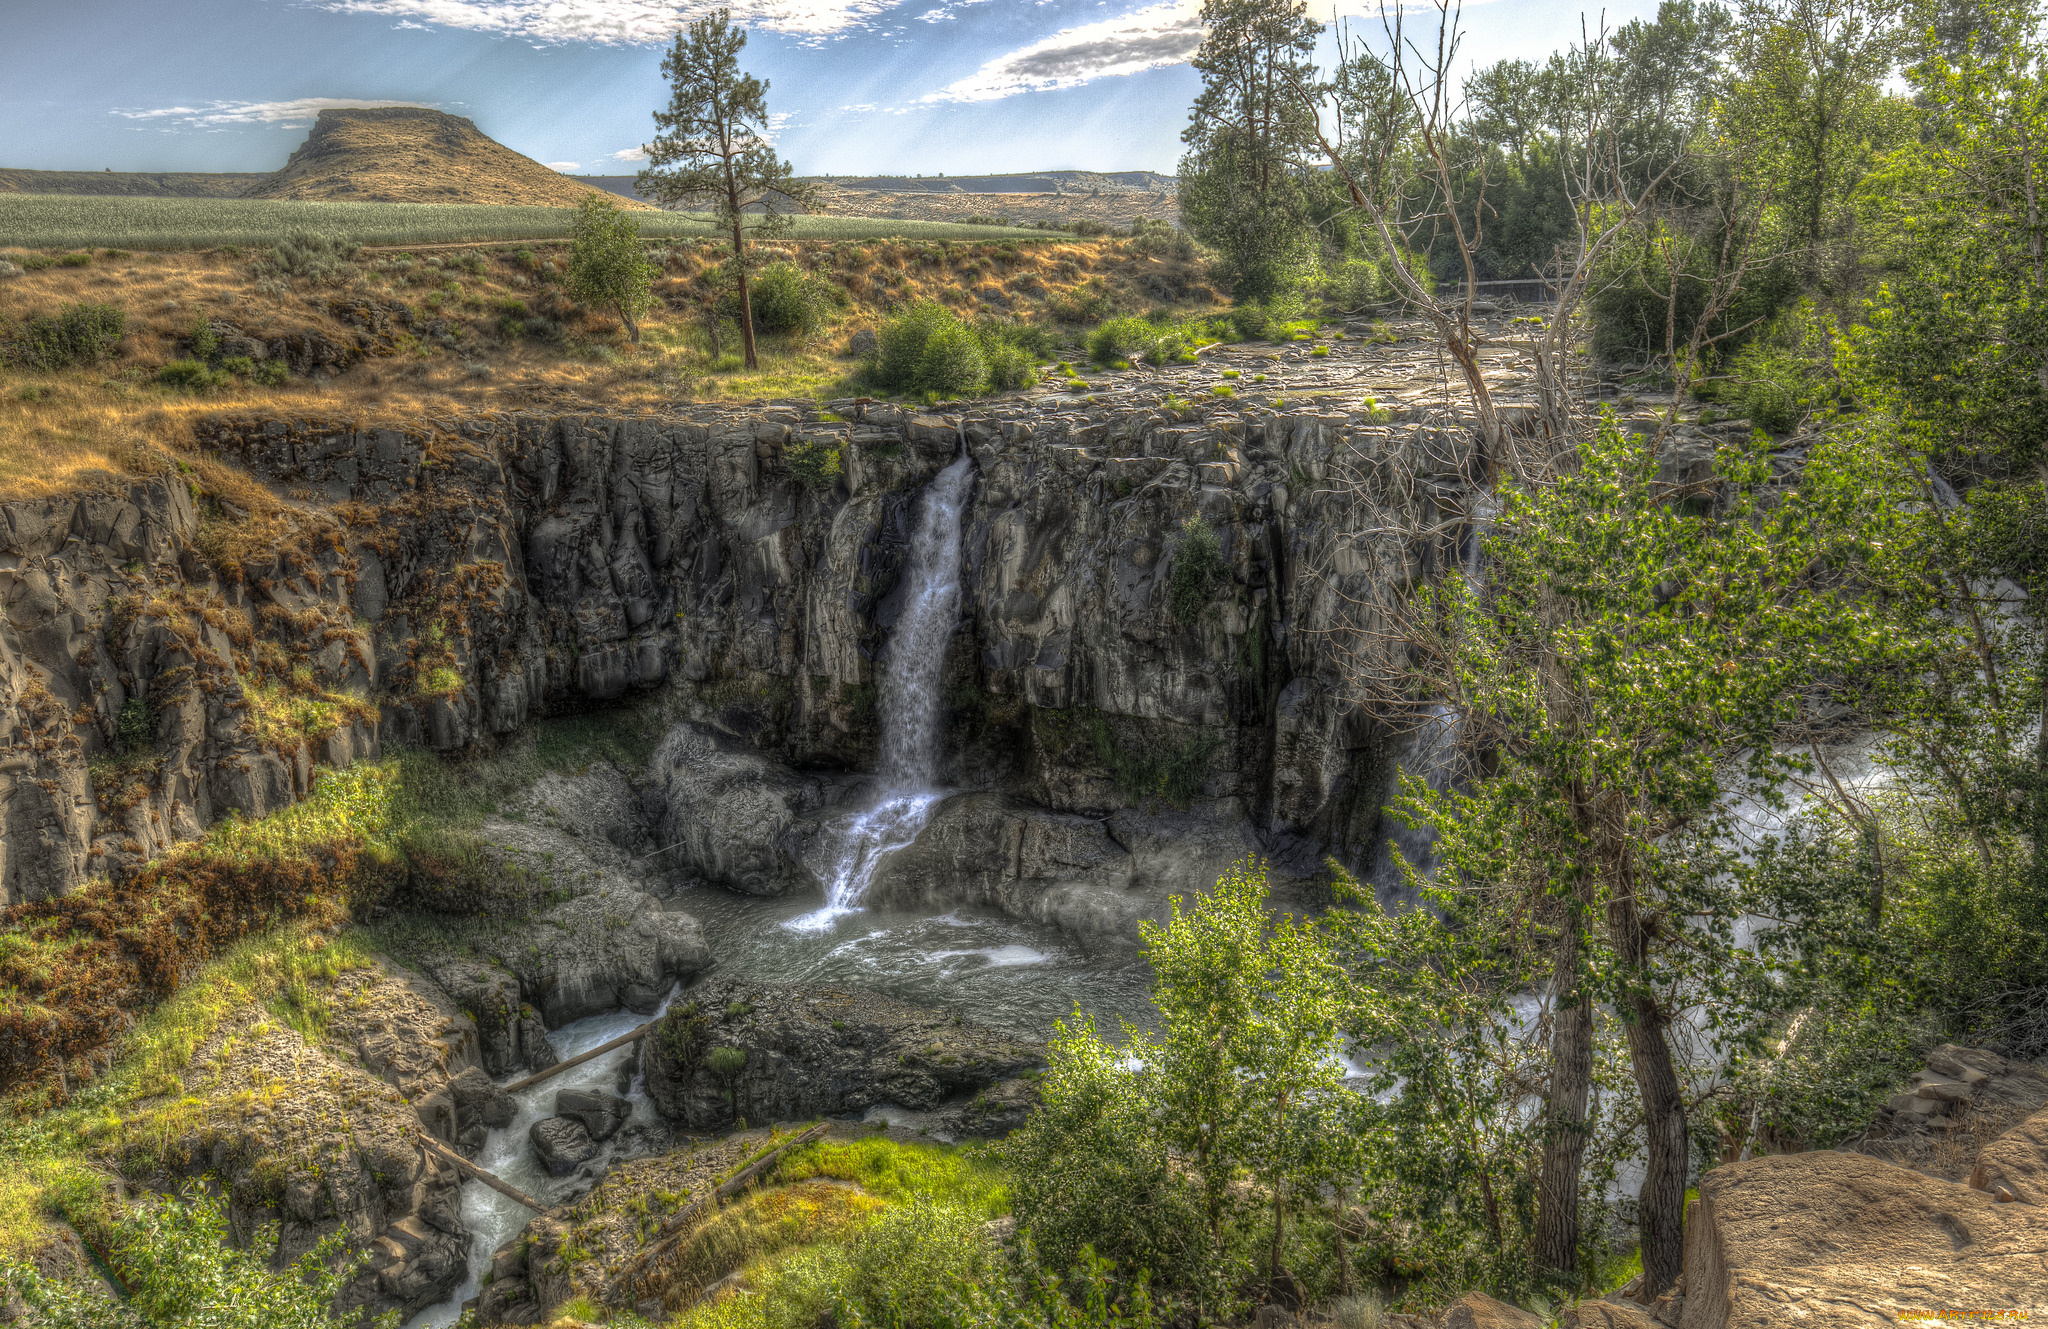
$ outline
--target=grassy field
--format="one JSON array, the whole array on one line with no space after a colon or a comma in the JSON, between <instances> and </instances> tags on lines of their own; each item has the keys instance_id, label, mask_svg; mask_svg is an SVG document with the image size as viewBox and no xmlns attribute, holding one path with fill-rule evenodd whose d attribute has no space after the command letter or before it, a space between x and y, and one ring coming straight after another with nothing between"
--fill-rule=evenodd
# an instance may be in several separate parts
<instances>
[{"instance_id":1,"label":"grassy field","mask_svg":"<svg viewBox=\"0 0 2048 1329\"><path fill-rule=\"evenodd\" d=\"M570 231L574 210L540 207L259 200L243 199L0 194L0 241L21 249L196 249L269 244L292 232L315 232L373 245L514 241L565 237ZM880 239L971 240L1050 238L1045 231L880 218L809 216L795 218L796 238L827 241ZM648 238L704 237L720 234L715 218L706 213L635 213Z\"/></svg>"}]
</instances>

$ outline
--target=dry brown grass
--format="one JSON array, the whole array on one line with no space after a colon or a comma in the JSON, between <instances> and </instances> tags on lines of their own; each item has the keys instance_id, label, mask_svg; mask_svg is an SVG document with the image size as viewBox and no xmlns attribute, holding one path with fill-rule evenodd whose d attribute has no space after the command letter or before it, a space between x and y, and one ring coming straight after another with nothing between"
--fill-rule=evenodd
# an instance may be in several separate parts
<instances>
[{"instance_id":1,"label":"dry brown grass","mask_svg":"<svg viewBox=\"0 0 2048 1329\"><path fill-rule=\"evenodd\" d=\"M1116 240L1024 245L881 241L763 245L762 261L790 260L838 285L847 303L815 337L763 337L760 371L737 370L714 355L699 318L710 270L726 257L721 245L689 241L665 248L666 266L654 289L664 302L644 320L642 344L634 347L611 320L568 303L557 283L564 247L510 245L472 251L482 262L458 267L459 252L408 259L397 251L363 255L360 276L346 286L297 285L281 294L260 290L254 257L226 252L96 256L88 268L50 267L0 281L0 323L52 312L78 302L110 303L126 311L129 331L111 363L48 374L0 369L0 500L62 491L168 466L217 467L193 450L193 421L216 413L397 423L485 409L663 411L684 402L851 395L857 363L843 353L851 335L915 300L937 299L969 317L986 314L1045 323L1050 302L1092 280L1111 294L1117 313L1159 305L1162 275L1187 293L1182 308L1201 310L1218 302L1197 271L1138 256ZM332 314L329 303L342 295L413 308L418 323L444 319L461 334L453 350L409 336L337 376L266 388L244 381L204 398L181 395L155 385L161 367L190 353L186 341L198 319L230 323L247 335L267 339L309 330L346 345L358 334ZM529 336L507 312L512 300L554 320L556 340ZM229 501L253 513L278 500L252 485ZM238 482L225 469L200 476L208 492L231 496ZM1054 325L1059 336L1077 342L1084 329ZM538 260L538 274L517 261L522 248ZM739 347L729 334L720 349L730 357Z\"/></svg>"}]
</instances>

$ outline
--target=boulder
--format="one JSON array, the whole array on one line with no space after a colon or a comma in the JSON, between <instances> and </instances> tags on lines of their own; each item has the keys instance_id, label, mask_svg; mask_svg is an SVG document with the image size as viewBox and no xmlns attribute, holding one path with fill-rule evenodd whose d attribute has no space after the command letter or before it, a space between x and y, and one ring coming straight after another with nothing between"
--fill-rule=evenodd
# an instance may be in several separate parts
<instances>
[{"instance_id":1,"label":"boulder","mask_svg":"<svg viewBox=\"0 0 2048 1329\"><path fill-rule=\"evenodd\" d=\"M631 1116L632 1104L622 1097L593 1090L565 1089L557 1093L555 1101L556 1116L581 1123L592 1140L602 1142L614 1136Z\"/></svg>"},{"instance_id":2,"label":"boulder","mask_svg":"<svg viewBox=\"0 0 2048 1329\"><path fill-rule=\"evenodd\" d=\"M668 864L738 893L761 896L786 895L807 881L796 863L791 829L799 817L819 806L818 782L801 777L772 761L740 749L707 726L683 723L665 738L648 763L647 776L658 787L662 809L659 831Z\"/></svg>"},{"instance_id":3,"label":"boulder","mask_svg":"<svg viewBox=\"0 0 2048 1329\"><path fill-rule=\"evenodd\" d=\"M1525 1310L1499 1301L1483 1293L1475 1291L1465 1294L1447 1308L1440 1319L1440 1329L1545 1329L1545 1319Z\"/></svg>"},{"instance_id":4,"label":"boulder","mask_svg":"<svg viewBox=\"0 0 2048 1329\"><path fill-rule=\"evenodd\" d=\"M971 1095L1043 1062L1044 1048L959 1021L950 1011L912 1006L852 989L759 984L713 979L699 985L640 1043L648 1095L662 1116L691 1130L719 1130L740 1116L751 1122L799 1120L858 1112L884 1102L926 1112Z\"/></svg>"},{"instance_id":5,"label":"boulder","mask_svg":"<svg viewBox=\"0 0 2048 1329\"><path fill-rule=\"evenodd\" d=\"M538 1157L551 1176L568 1176L579 1167L597 1156L600 1150L580 1121L558 1117L537 1121L529 1129L529 1139Z\"/></svg>"},{"instance_id":6,"label":"boulder","mask_svg":"<svg viewBox=\"0 0 2048 1329\"><path fill-rule=\"evenodd\" d=\"M501 1129L511 1124L517 1113L517 1103L510 1095L499 1088L481 1068L472 1066L466 1069L451 1082L459 1130L465 1130L478 1125L490 1129Z\"/></svg>"},{"instance_id":7,"label":"boulder","mask_svg":"<svg viewBox=\"0 0 2048 1329\"><path fill-rule=\"evenodd\" d=\"M2004 1133L1981 1150L1967 1183L1974 1189L1988 1193L1997 1201L2048 1207L2048 1111L2041 1111ZM2048 1226L2048 1212L2041 1219Z\"/></svg>"},{"instance_id":8,"label":"boulder","mask_svg":"<svg viewBox=\"0 0 2048 1329\"><path fill-rule=\"evenodd\" d=\"M1615 1298L1582 1302L1565 1310L1560 1319L1562 1329L1659 1329L1648 1310L1638 1304Z\"/></svg>"},{"instance_id":9,"label":"boulder","mask_svg":"<svg viewBox=\"0 0 2048 1329\"><path fill-rule=\"evenodd\" d=\"M1825 1151L1757 1158L1715 1168L1704 1176L1687 1218L1682 1329L1757 1329L1798 1323L1847 1327L1892 1325L1910 1314L1925 1315L1947 1307L2048 1313L2048 1227L2030 1205L2000 1204L1984 1193L1855 1154Z\"/></svg>"}]
</instances>

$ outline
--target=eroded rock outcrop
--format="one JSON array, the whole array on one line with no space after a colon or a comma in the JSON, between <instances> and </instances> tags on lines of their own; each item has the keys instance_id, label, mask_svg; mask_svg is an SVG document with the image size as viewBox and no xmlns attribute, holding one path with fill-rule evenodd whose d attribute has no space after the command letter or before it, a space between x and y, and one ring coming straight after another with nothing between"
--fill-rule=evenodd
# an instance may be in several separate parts
<instances>
[{"instance_id":1,"label":"eroded rock outcrop","mask_svg":"<svg viewBox=\"0 0 2048 1329\"><path fill-rule=\"evenodd\" d=\"M696 985L641 1044L641 1066L649 1097L663 1116L694 1131L722 1129L741 1117L749 1121L791 1121L860 1112L880 1102L929 1111L1042 1063L1044 1049L962 1022L950 1012L912 1006L853 989L758 984L713 978Z\"/></svg>"},{"instance_id":2,"label":"eroded rock outcrop","mask_svg":"<svg viewBox=\"0 0 2048 1329\"><path fill-rule=\"evenodd\" d=\"M453 1144L461 1132L454 1082L477 1071L475 1030L427 980L378 965L342 973L324 998L331 1015L324 1039L315 1044L254 1008L232 1019L191 1059L180 1100L146 1105L129 1129L136 1142L119 1159L129 1180L171 1192L190 1179L211 1175L225 1188L234 1231L247 1234L278 1223L277 1267L282 1268L335 1232L343 1234L346 1253L366 1252L370 1261L341 1298L340 1309L395 1310L406 1316L445 1299L465 1278L471 1235L459 1216L459 1175L419 1142L423 1131Z\"/></svg>"}]
</instances>

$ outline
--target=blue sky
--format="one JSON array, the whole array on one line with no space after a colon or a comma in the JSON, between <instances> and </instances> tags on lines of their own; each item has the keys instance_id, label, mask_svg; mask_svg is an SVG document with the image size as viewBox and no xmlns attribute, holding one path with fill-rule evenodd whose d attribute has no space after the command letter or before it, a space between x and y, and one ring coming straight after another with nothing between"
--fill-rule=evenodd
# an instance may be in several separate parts
<instances>
[{"instance_id":1,"label":"blue sky","mask_svg":"<svg viewBox=\"0 0 2048 1329\"><path fill-rule=\"evenodd\" d=\"M425 104L471 118L494 139L561 170L629 174L665 93L659 59L675 23L712 7L702 0L145 0L0 0L0 168L261 171L280 167L323 105ZM1198 77L1185 61L1200 39L1197 0L735 0L729 7L753 32L743 63L768 81L780 148L801 174L968 173L1046 169L1173 169ZM1466 5L1466 67L1512 56L1537 58L1579 37L1581 6L1525 0L1484 0ZM1655 0L1611 0L1604 9L1609 25L1654 12ZM1366 13L1371 0L1338 0L1337 12ZM1330 0L1315 0L1310 10L1327 19Z\"/></svg>"}]
</instances>

